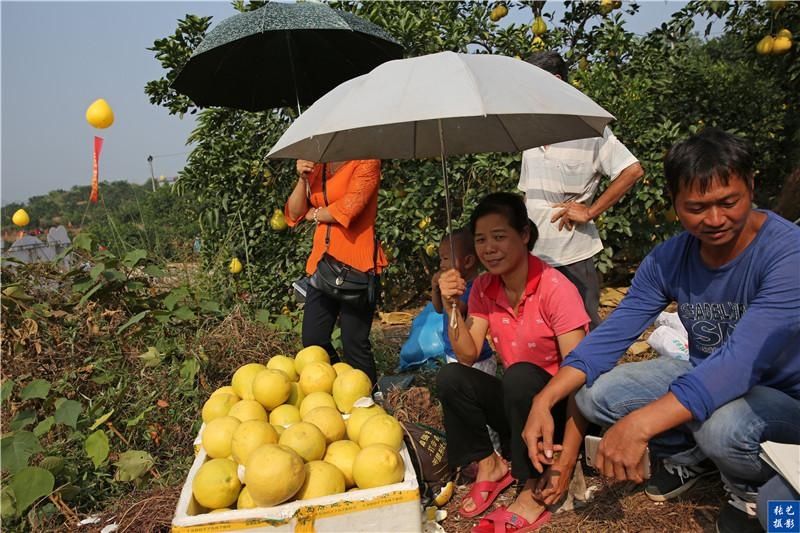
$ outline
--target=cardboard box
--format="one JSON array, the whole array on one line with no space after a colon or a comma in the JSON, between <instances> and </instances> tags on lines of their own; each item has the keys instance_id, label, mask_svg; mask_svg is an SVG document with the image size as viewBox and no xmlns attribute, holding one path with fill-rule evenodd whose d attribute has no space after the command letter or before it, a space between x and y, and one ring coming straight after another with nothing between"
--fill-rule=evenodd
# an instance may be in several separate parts
<instances>
[{"instance_id":1,"label":"cardboard box","mask_svg":"<svg viewBox=\"0 0 800 533\"><path fill-rule=\"evenodd\" d=\"M290 502L275 507L240 510L210 514L195 514L199 508L192 494L192 483L198 470L207 459L205 450L200 447L181 492L172 524L172 532L177 533L211 533L233 531L280 533L286 532L311 533L401 532L416 533L422 531L421 508L418 482L405 444L400 452L405 464L405 476L402 482L381 487L350 492L308 500Z\"/></svg>"}]
</instances>

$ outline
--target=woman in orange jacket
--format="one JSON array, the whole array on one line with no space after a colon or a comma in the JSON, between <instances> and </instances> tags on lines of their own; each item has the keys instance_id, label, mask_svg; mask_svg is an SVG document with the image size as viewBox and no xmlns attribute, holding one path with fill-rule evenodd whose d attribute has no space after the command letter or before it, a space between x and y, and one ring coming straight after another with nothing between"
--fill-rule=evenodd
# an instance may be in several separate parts
<instances>
[{"instance_id":1,"label":"woman in orange jacket","mask_svg":"<svg viewBox=\"0 0 800 533\"><path fill-rule=\"evenodd\" d=\"M308 161L297 160L298 181L285 206L285 215L288 225L294 226L304 220L315 224L312 250L306 264L306 272L311 276L316 272L318 263L325 253L357 270L378 275L387 264L386 258L376 238L375 227L378 193L381 174L381 160L358 160L320 164ZM333 363L340 359L331 342L331 336L335 323L339 319L345 361L355 368L363 370L375 385L376 379L376 368L369 335L376 304L356 305L342 302L309 285L305 303L302 332L303 346L318 345L327 349Z\"/></svg>"}]
</instances>

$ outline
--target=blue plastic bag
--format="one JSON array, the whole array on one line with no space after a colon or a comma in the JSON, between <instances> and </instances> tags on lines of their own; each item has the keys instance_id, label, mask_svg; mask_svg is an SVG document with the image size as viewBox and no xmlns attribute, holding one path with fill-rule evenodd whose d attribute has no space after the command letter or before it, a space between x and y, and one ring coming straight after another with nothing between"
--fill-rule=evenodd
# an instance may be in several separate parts
<instances>
[{"instance_id":1,"label":"blue plastic bag","mask_svg":"<svg viewBox=\"0 0 800 533\"><path fill-rule=\"evenodd\" d=\"M408 339L403 345L400 352L399 370L401 371L420 366L432 359L444 359L444 343L442 334L443 322L443 316L434 309L432 303L428 303L426 306L412 322L411 330Z\"/></svg>"}]
</instances>

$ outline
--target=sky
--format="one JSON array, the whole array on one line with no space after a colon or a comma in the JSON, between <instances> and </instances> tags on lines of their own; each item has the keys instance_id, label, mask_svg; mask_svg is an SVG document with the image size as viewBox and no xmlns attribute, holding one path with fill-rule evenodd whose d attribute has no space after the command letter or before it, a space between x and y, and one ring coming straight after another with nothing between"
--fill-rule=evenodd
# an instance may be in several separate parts
<instances>
[{"instance_id":1,"label":"sky","mask_svg":"<svg viewBox=\"0 0 800 533\"><path fill-rule=\"evenodd\" d=\"M185 164L188 151L186 140L195 123L191 114L181 119L150 103L143 89L147 82L161 77L164 72L152 52L147 50L155 40L174 33L178 20L189 14L213 16L211 28L221 20L237 13L228 2L211 1L159 2L15 2L3 0L0 4L0 84L2 90L0 132L0 203L20 202L55 189L68 189L75 185L89 185L92 172L92 148L94 134L105 138L100 161L100 180L123 180L144 184L151 176L147 157L152 154L154 176L174 177ZM640 1L640 12L627 20L627 29L644 35L682 7L682 2ZM85 120L85 109L97 98L104 98L114 110L115 123L106 130L95 130ZM512 9L507 21L522 22L530 20L530 12ZM562 2L551 1L544 8L560 17Z\"/></svg>"}]
</instances>

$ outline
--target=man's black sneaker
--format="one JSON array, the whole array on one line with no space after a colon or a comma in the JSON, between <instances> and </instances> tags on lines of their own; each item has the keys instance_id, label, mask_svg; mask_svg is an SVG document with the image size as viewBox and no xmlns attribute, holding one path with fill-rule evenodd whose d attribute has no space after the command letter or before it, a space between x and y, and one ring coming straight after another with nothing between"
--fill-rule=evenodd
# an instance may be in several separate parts
<instances>
[{"instance_id":1,"label":"man's black sneaker","mask_svg":"<svg viewBox=\"0 0 800 533\"><path fill-rule=\"evenodd\" d=\"M755 503L746 502L733 494L728 495L732 498L722 507L716 522L716 533L761 533L764 531L756 516Z\"/></svg>"},{"instance_id":2,"label":"man's black sneaker","mask_svg":"<svg viewBox=\"0 0 800 533\"><path fill-rule=\"evenodd\" d=\"M692 466L677 465L664 460L662 464L658 464L650 479L646 483L644 491L649 499L655 501L665 501L677 497L691 488L699 479L718 472L713 463L708 460Z\"/></svg>"}]
</instances>

